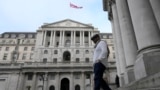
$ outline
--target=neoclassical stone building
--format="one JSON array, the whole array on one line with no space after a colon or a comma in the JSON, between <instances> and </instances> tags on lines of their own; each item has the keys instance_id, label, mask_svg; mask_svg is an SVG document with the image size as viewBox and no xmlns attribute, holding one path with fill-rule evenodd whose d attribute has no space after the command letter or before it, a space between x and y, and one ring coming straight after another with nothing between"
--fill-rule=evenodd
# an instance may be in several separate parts
<instances>
[{"instance_id":1,"label":"neoclassical stone building","mask_svg":"<svg viewBox=\"0 0 160 90\"><path fill-rule=\"evenodd\" d=\"M46 23L38 28L37 32L6 32L0 35L0 41L0 90L93 90L93 78L92 57L94 48L94 44L91 42L90 37L96 33L100 33L101 38L104 40L107 40L111 53L109 59L109 69L104 76L109 83L114 89L115 83L114 81L116 73L115 60L115 55L113 43L113 38L111 33L101 33L95 28L91 25L78 22L70 19L59 21L52 23Z\"/></svg>"},{"instance_id":2,"label":"neoclassical stone building","mask_svg":"<svg viewBox=\"0 0 160 90\"><path fill-rule=\"evenodd\" d=\"M108 11L109 20L111 21L112 25L113 37L114 37L116 53L117 72L120 77L121 87L125 87L121 89L124 90L151 90L151 89L155 90L159 90L160 88L160 66L160 34L160 0L103 0L103 7L104 11Z\"/></svg>"}]
</instances>

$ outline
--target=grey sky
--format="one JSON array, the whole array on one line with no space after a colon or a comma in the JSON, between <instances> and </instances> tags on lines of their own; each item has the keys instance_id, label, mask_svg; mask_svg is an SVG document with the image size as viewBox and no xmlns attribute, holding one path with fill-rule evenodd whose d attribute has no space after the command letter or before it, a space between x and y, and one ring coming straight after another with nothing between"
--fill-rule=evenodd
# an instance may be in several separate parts
<instances>
[{"instance_id":1,"label":"grey sky","mask_svg":"<svg viewBox=\"0 0 160 90\"><path fill-rule=\"evenodd\" d=\"M0 33L7 32L36 32L37 29L44 23L51 23L62 20L66 19L70 19L81 22L82 23L86 23L86 24L90 23L99 30L101 31L99 32L112 32L111 30L111 26L107 16L107 12L104 12L103 9L102 4L102 0L0 0ZM72 8L69 6L70 2L79 6L81 6L84 8L80 9L76 9Z\"/></svg>"}]
</instances>

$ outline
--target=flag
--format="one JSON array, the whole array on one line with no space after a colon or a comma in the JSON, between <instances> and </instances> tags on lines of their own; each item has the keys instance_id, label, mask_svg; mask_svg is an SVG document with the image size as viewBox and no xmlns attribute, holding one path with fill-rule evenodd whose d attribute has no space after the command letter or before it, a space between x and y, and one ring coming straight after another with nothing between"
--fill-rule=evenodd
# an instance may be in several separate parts
<instances>
[{"instance_id":1,"label":"flag","mask_svg":"<svg viewBox=\"0 0 160 90\"><path fill-rule=\"evenodd\" d=\"M83 7L75 5L71 3L70 2L70 7L78 9L84 8Z\"/></svg>"}]
</instances>

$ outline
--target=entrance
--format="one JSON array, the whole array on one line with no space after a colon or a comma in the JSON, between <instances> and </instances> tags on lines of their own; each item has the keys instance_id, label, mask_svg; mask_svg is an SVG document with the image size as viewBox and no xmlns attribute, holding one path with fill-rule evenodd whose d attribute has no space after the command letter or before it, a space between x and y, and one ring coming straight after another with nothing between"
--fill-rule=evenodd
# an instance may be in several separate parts
<instances>
[{"instance_id":1,"label":"entrance","mask_svg":"<svg viewBox=\"0 0 160 90\"><path fill-rule=\"evenodd\" d=\"M61 86L60 90L69 90L69 85L70 87L69 83L69 80L67 78L63 78L61 81Z\"/></svg>"}]
</instances>

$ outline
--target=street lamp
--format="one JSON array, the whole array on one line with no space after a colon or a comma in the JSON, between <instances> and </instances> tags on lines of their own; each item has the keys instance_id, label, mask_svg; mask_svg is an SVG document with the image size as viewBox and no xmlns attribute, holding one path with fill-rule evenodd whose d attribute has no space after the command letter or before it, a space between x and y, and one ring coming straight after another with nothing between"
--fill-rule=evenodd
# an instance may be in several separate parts
<instances>
[{"instance_id":1,"label":"street lamp","mask_svg":"<svg viewBox=\"0 0 160 90\"><path fill-rule=\"evenodd\" d=\"M40 78L41 76L40 80L42 80L43 82L42 90L44 90L44 81L48 81L47 80L47 75L43 74L40 74Z\"/></svg>"}]
</instances>

